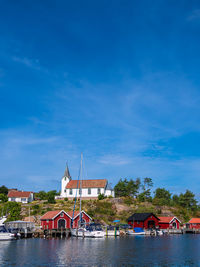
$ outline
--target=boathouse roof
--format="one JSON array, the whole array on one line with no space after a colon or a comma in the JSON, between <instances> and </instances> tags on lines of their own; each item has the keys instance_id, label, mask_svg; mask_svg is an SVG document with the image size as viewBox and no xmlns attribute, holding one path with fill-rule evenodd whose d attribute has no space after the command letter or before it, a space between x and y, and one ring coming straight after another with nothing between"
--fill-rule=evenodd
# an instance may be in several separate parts
<instances>
[{"instance_id":1,"label":"boathouse roof","mask_svg":"<svg viewBox=\"0 0 200 267\"><path fill-rule=\"evenodd\" d=\"M159 218L152 213L135 213L129 217L128 220L129 221L144 221L151 216L153 216L159 220Z\"/></svg>"},{"instance_id":2,"label":"boathouse roof","mask_svg":"<svg viewBox=\"0 0 200 267\"><path fill-rule=\"evenodd\" d=\"M188 222L191 223L195 223L200 224L200 218L193 218Z\"/></svg>"},{"instance_id":3,"label":"boathouse roof","mask_svg":"<svg viewBox=\"0 0 200 267\"><path fill-rule=\"evenodd\" d=\"M81 181L82 185L81 183L82 188L105 188L105 187L107 184L107 180L105 179L91 179L89 180L83 180ZM80 179L79 181L77 180L71 180L66 186L67 189L74 189L78 187L79 189L80 187Z\"/></svg>"},{"instance_id":4,"label":"boathouse roof","mask_svg":"<svg viewBox=\"0 0 200 267\"><path fill-rule=\"evenodd\" d=\"M159 217L160 220L159 223L169 223L173 221L175 219L179 221L180 222L181 222L177 217L173 216L168 216L164 217Z\"/></svg>"}]
</instances>

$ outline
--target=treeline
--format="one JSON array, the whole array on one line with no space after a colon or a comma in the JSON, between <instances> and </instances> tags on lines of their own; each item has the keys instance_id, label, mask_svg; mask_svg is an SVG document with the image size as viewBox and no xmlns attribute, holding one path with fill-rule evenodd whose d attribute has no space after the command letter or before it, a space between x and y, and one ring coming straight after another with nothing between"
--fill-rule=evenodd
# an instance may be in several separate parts
<instances>
[{"instance_id":1,"label":"treeline","mask_svg":"<svg viewBox=\"0 0 200 267\"><path fill-rule=\"evenodd\" d=\"M153 192L152 193L153 184L153 180L150 178L145 178L141 180L142 179L138 178L134 180L132 179L129 180L125 179L120 179L119 181L114 188L116 197L128 197L128 196L132 197L136 199L140 202L152 202L152 204L159 206L176 206L184 208L191 211L195 211L199 209L200 208L195 198L195 194L189 190L186 190L185 193L180 193L179 195L170 193L170 191L164 188L158 188Z\"/></svg>"}]
</instances>

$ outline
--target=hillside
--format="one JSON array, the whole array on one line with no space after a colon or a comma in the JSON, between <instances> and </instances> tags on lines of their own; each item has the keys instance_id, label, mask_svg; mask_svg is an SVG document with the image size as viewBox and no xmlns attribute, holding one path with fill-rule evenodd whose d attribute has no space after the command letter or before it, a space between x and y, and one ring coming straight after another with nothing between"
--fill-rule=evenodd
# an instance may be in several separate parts
<instances>
[{"instance_id":1,"label":"hillside","mask_svg":"<svg viewBox=\"0 0 200 267\"><path fill-rule=\"evenodd\" d=\"M151 203L147 202L140 202L130 197L123 197L119 198L109 198L102 200L82 200L82 209L86 211L95 221L104 224L111 224L115 219L119 219L121 223L127 223L127 218L135 212L152 212L159 216L170 216L174 215L178 217L183 223L188 221L190 217L196 216L200 216L200 211L192 212L180 207L164 206L156 206ZM21 209L19 216L14 218L23 219L29 216L29 206L30 208L30 215L34 217L35 220L38 225L40 224L40 217L48 211L53 210L62 210L68 211L73 210L74 202L69 200L57 200L55 204L51 204L44 200L42 201L35 201L29 204L19 204ZM5 211L6 207L4 206L7 205L2 203L0 206L0 209ZM80 209L79 208L79 201L77 201L76 210Z\"/></svg>"}]
</instances>

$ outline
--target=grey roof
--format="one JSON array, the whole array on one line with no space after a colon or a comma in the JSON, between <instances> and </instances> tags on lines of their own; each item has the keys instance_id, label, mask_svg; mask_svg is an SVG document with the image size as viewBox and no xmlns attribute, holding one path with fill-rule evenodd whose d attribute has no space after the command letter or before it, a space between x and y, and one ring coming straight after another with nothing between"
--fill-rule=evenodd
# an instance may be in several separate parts
<instances>
[{"instance_id":1,"label":"grey roof","mask_svg":"<svg viewBox=\"0 0 200 267\"><path fill-rule=\"evenodd\" d=\"M66 163L66 168L64 174L63 178L64 177L66 177L71 178L71 177L68 166Z\"/></svg>"},{"instance_id":2,"label":"grey roof","mask_svg":"<svg viewBox=\"0 0 200 267\"><path fill-rule=\"evenodd\" d=\"M128 220L129 221L144 221L149 217L153 215L155 217L159 220L159 218L152 213L135 213L129 217Z\"/></svg>"}]
</instances>

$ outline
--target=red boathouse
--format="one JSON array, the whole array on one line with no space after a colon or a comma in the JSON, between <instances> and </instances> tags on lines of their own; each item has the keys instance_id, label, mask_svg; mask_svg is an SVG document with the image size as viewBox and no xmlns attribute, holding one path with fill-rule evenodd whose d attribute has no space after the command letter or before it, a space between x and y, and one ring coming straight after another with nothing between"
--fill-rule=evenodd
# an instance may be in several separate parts
<instances>
[{"instance_id":1,"label":"red boathouse","mask_svg":"<svg viewBox=\"0 0 200 267\"><path fill-rule=\"evenodd\" d=\"M192 218L189 222L189 228L200 229L200 218Z\"/></svg>"},{"instance_id":2,"label":"red boathouse","mask_svg":"<svg viewBox=\"0 0 200 267\"><path fill-rule=\"evenodd\" d=\"M160 221L159 222L159 228L162 229L180 229L180 225L181 221L176 217L170 216L172 217L159 217Z\"/></svg>"},{"instance_id":3,"label":"red boathouse","mask_svg":"<svg viewBox=\"0 0 200 267\"><path fill-rule=\"evenodd\" d=\"M138 227L146 229L149 229L158 228L159 224L159 218L152 213L134 213L133 215L128 218L128 224L132 226L133 228Z\"/></svg>"},{"instance_id":4,"label":"red boathouse","mask_svg":"<svg viewBox=\"0 0 200 267\"><path fill-rule=\"evenodd\" d=\"M71 226L71 222L73 214L73 211L66 212L63 210L56 210L54 211L49 211L42 216L40 220L41 220L41 225L42 229L51 229L70 228ZM77 211L75 211L74 214L74 219L73 228L77 227L80 215L81 214ZM87 223L91 222L92 219L91 218L88 214L83 211L82 212L82 219Z\"/></svg>"}]
</instances>

